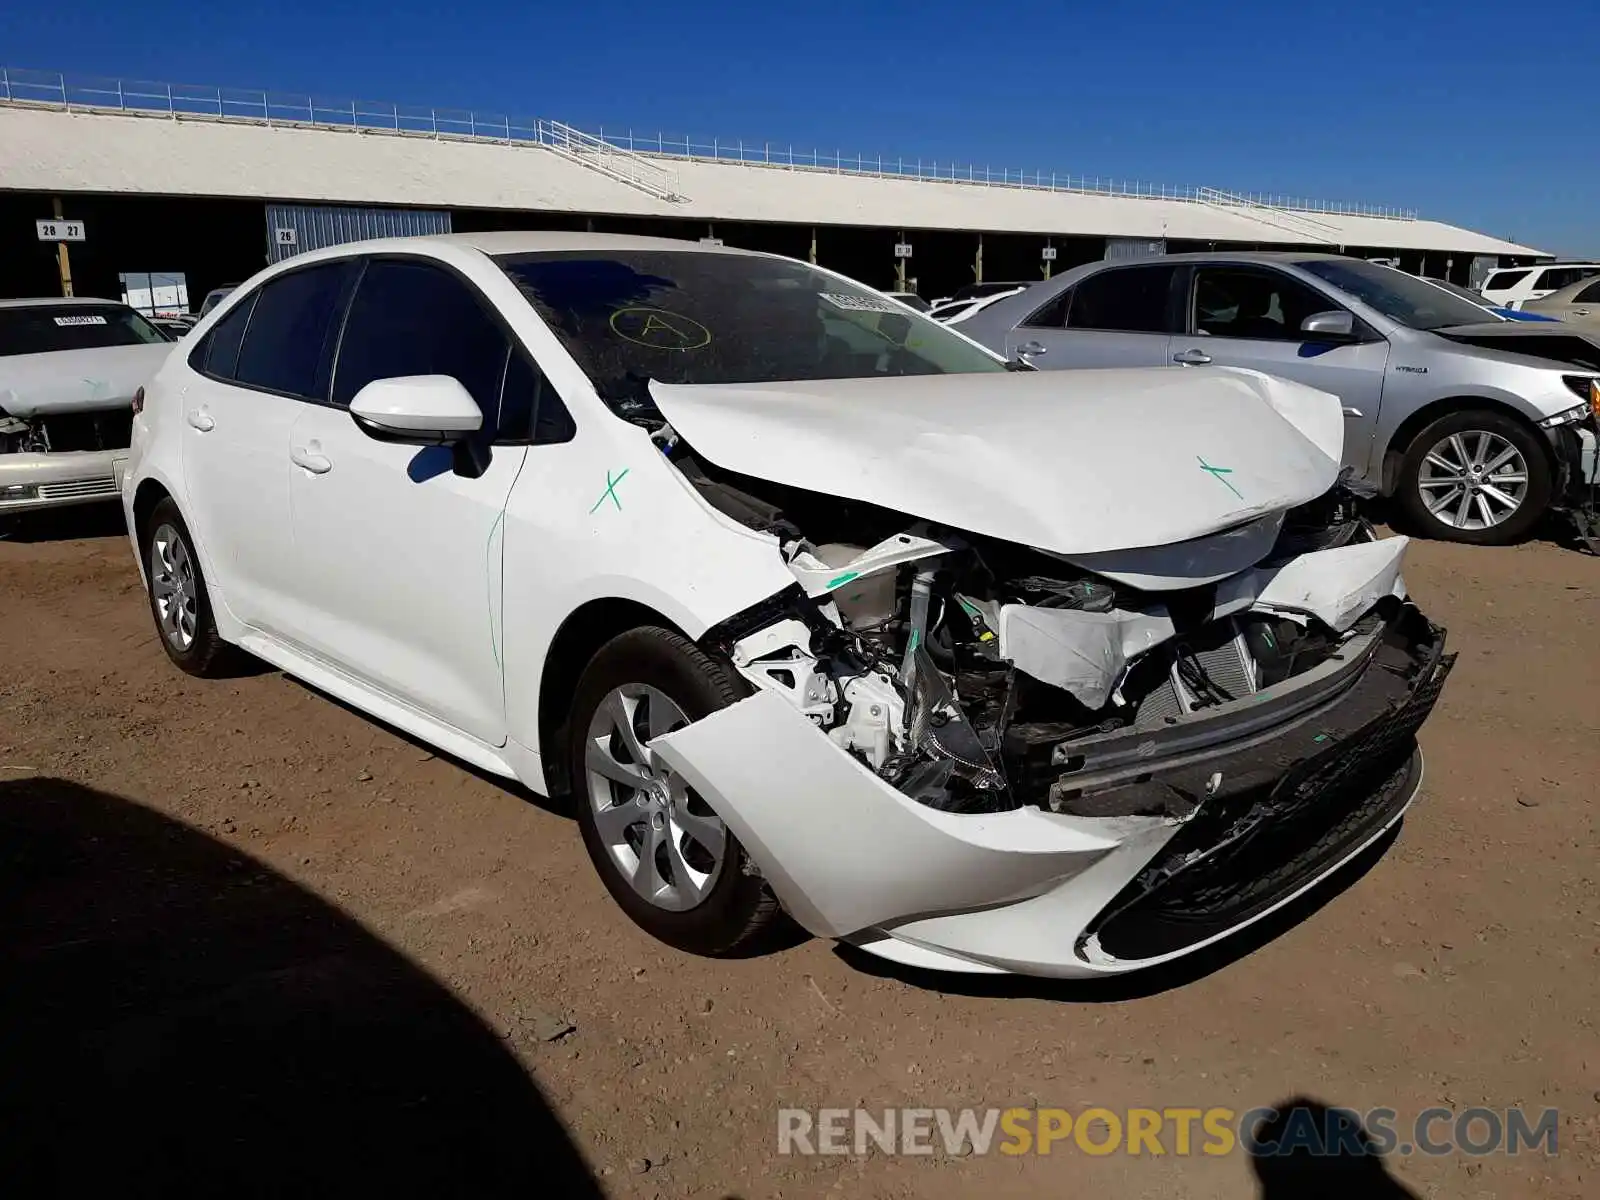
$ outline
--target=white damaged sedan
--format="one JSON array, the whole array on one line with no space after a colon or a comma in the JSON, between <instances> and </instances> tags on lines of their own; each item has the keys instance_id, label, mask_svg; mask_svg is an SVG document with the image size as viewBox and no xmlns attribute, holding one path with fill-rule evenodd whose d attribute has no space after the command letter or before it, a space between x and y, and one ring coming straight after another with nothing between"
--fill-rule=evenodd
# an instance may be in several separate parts
<instances>
[{"instance_id":1,"label":"white damaged sedan","mask_svg":"<svg viewBox=\"0 0 1600 1200\"><path fill-rule=\"evenodd\" d=\"M462 760L572 802L590 855L611 895L637 924L675 947L718 955L743 949L783 910L806 929L903 963L956 970L1088 977L1177 958L1252 923L1337 869L1399 821L1421 785L1416 736L1452 666L1442 633L1408 601L1400 573L1405 539L1376 540L1338 479L1343 417L1334 396L1248 371L1017 371L951 330L838 275L784 258L684 243L591 235L485 234L361 243L299 256L257 275L206 317L147 387L122 494L162 644L183 670L215 675L239 647Z\"/></svg>"}]
</instances>

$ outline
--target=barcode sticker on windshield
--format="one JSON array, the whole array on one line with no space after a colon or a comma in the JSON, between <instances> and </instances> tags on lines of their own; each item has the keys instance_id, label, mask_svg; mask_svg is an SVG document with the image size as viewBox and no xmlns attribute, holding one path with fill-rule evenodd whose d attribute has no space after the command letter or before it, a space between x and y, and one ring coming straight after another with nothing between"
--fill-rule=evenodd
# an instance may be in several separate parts
<instances>
[{"instance_id":1,"label":"barcode sticker on windshield","mask_svg":"<svg viewBox=\"0 0 1600 1200\"><path fill-rule=\"evenodd\" d=\"M821 298L844 310L894 313L900 311L899 305L887 298L835 293L821 293Z\"/></svg>"},{"instance_id":2,"label":"barcode sticker on windshield","mask_svg":"<svg viewBox=\"0 0 1600 1200\"><path fill-rule=\"evenodd\" d=\"M59 316L54 318L54 323L59 327L86 326L103 326L107 324L106 317L98 315L79 315L75 316Z\"/></svg>"}]
</instances>

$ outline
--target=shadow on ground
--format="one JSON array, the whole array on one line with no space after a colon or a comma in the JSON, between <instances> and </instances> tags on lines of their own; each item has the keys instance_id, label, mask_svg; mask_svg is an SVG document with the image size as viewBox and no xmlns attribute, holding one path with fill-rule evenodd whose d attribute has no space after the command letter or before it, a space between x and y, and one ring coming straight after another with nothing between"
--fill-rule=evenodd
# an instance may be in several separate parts
<instances>
[{"instance_id":1,"label":"shadow on ground","mask_svg":"<svg viewBox=\"0 0 1600 1200\"><path fill-rule=\"evenodd\" d=\"M1418 1200L1416 1194L1392 1177L1377 1150L1374 1138L1362 1127L1359 1117L1349 1110L1333 1109L1318 1101L1299 1097L1274 1105L1275 1114L1253 1130L1253 1143L1248 1150L1263 1200Z\"/></svg>"},{"instance_id":2,"label":"shadow on ground","mask_svg":"<svg viewBox=\"0 0 1600 1200\"><path fill-rule=\"evenodd\" d=\"M864 973L898 979L911 985L951 994L1004 998L1031 997L1077 1004L1119 1002L1140 999L1187 986L1242 959L1309 918L1331 900L1355 884L1378 863L1403 829L1403 820L1340 869L1285 905L1238 933L1170 963L1104 979L1062 980L1023 976L945 972L902 966L840 942L835 952Z\"/></svg>"},{"instance_id":3,"label":"shadow on ground","mask_svg":"<svg viewBox=\"0 0 1600 1200\"><path fill-rule=\"evenodd\" d=\"M118 502L77 505L31 513L0 515L0 539L21 542L41 542L93 538L122 538L127 536L122 509Z\"/></svg>"},{"instance_id":4,"label":"shadow on ground","mask_svg":"<svg viewBox=\"0 0 1600 1200\"><path fill-rule=\"evenodd\" d=\"M446 989L354 921L284 877L206 836L136 804L58 779L0 782L0 1175L17 1194L216 1195L347 1194L598 1197L602 1194L561 1124L505 1044Z\"/></svg>"}]
</instances>

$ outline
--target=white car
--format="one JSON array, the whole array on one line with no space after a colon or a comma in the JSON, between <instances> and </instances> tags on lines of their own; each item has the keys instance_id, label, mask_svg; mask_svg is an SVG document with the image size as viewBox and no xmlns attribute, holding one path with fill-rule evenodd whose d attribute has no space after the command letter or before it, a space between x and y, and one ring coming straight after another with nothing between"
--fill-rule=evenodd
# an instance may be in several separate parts
<instances>
[{"instance_id":1,"label":"white car","mask_svg":"<svg viewBox=\"0 0 1600 1200\"><path fill-rule=\"evenodd\" d=\"M540 232L383 240L313 251L263 271L209 315L146 388L123 499L165 651L190 674L217 674L237 646L464 761L547 794L572 796L585 844L610 894L637 924L675 947L717 955L744 949L783 910L807 929L906 964L1088 977L1174 959L1255 921L1336 870L1398 821L1420 787L1415 736L1450 668L1441 633L1404 598L1401 538L1375 541L1338 486L1341 408L1329 394L1243 370L1033 373L844 277L778 256L663 240Z\"/></svg>"},{"instance_id":2,"label":"white car","mask_svg":"<svg viewBox=\"0 0 1600 1200\"><path fill-rule=\"evenodd\" d=\"M1547 263L1528 267L1499 269L1489 275L1479 290L1484 301L1492 306L1520 311L1527 301L1541 298L1581 280L1600 274L1600 263Z\"/></svg>"},{"instance_id":3,"label":"white car","mask_svg":"<svg viewBox=\"0 0 1600 1200\"><path fill-rule=\"evenodd\" d=\"M122 471L127 460L132 406L137 389L157 370L171 349L171 339L128 305L107 300L54 298L0 301L0 517L47 508L118 499L121 493Z\"/></svg>"}]
</instances>

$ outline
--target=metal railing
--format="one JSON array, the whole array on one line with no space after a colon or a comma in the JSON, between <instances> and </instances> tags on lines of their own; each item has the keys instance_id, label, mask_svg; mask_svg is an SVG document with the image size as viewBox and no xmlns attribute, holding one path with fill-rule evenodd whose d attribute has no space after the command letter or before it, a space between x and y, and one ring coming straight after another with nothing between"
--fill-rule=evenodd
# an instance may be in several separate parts
<instances>
[{"instance_id":1,"label":"metal railing","mask_svg":"<svg viewBox=\"0 0 1600 1200\"><path fill-rule=\"evenodd\" d=\"M676 174L657 160L701 161L880 178L1182 202L1241 209L1260 220L1272 212L1417 220L1417 210L1355 203L1338 203L1276 194L1220 192L1213 188L1164 185L1118 178L1016 170L915 158L821 153L768 142L727 141L600 130L592 135L558 121L456 109L445 109L291 93L90 77L0 67L0 103L346 130L542 146L664 199L679 199Z\"/></svg>"},{"instance_id":2,"label":"metal railing","mask_svg":"<svg viewBox=\"0 0 1600 1200\"><path fill-rule=\"evenodd\" d=\"M677 172L663 167L658 160L617 146L603 139L557 121L538 121L537 126L538 140L553 151L612 178L628 184L664 200L679 201L685 198L679 193Z\"/></svg>"}]
</instances>

